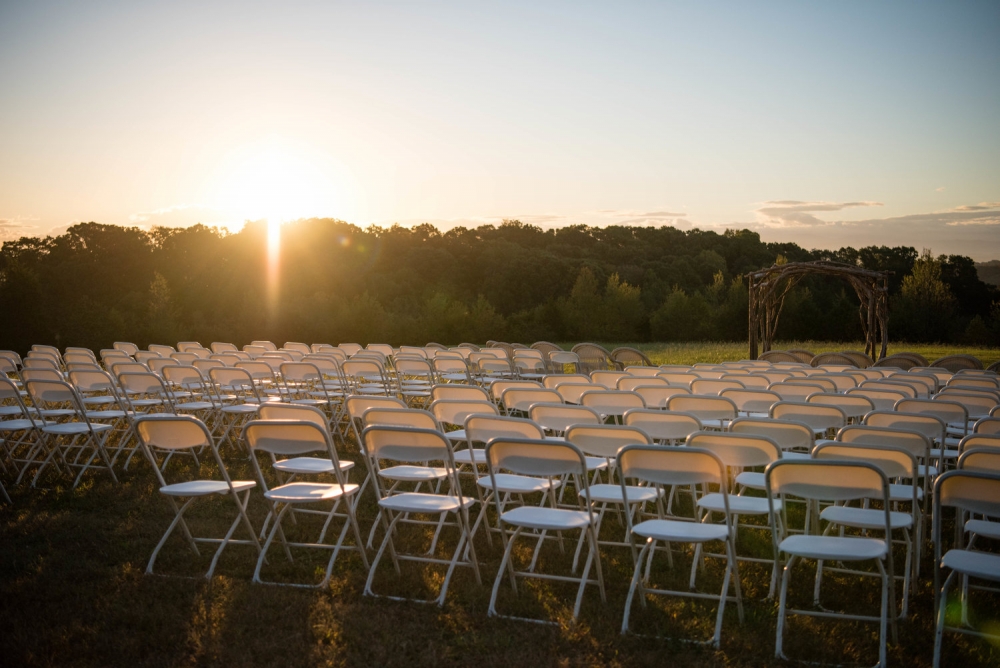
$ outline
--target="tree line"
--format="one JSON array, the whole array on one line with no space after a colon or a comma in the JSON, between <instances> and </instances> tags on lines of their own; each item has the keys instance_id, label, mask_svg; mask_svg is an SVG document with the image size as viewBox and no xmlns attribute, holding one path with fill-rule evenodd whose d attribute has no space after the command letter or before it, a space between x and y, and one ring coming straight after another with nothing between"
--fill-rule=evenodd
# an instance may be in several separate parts
<instances>
[{"instance_id":1,"label":"tree line","mask_svg":"<svg viewBox=\"0 0 1000 668\"><path fill-rule=\"evenodd\" d=\"M283 224L279 248L269 255L267 223L249 221L240 232L229 233L207 226L144 229L92 223L76 224L59 236L6 241L0 251L0 347L24 351L33 343L103 348L118 340L173 343L182 340L248 342L252 339L407 343L481 341L587 340L609 342L745 340L747 335L747 272L785 261L832 260L890 272L890 339L918 342L1000 343L1000 290L979 280L973 260L963 256L932 257L905 246L808 250L791 243L765 243L751 230L702 231L661 227L615 226L600 228L577 225L548 230L516 221L442 231L430 225L361 228L335 219L309 219ZM862 338L855 294L846 283L826 277L807 277L787 296L778 338L854 341Z\"/></svg>"}]
</instances>

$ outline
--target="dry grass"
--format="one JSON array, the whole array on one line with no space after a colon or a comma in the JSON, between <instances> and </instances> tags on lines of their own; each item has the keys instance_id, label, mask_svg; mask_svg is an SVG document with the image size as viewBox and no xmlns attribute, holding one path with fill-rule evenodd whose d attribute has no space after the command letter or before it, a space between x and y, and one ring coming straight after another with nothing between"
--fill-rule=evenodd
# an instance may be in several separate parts
<instances>
[{"instance_id":1,"label":"dry grass","mask_svg":"<svg viewBox=\"0 0 1000 668\"><path fill-rule=\"evenodd\" d=\"M478 587L469 571L458 570L444 608L362 597L365 574L357 556L347 552L338 562L330 588L319 592L250 584L255 557L252 548L234 545L225 552L213 581L144 575L146 560L172 516L147 463L140 462L115 485L97 473L72 492L50 477L46 489L13 489L14 505L0 508L0 664L11 666L97 666L444 665L448 666L603 665L761 666L782 664L773 659L776 605L765 599L769 568L761 565L741 565L747 620L739 626L734 605L728 606L720 651L635 634L621 637L619 627L632 566L628 549L602 549L609 602L602 606L595 590L588 591L579 623L568 620L575 590L567 586L531 583L516 598L505 584L500 607L515 614L551 616L558 624L545 626L487 618L487 604L501 554L498 540L490 549L481 531L476 544L485 582ZM793 618L786 647L791 656L812 661L871 664L876 656L876 625ZM635 605L632 628L641 634L710 637L715 606L658 597L644 610ZM899 642L890 646L891 665L929 665L933 644L931 566L927 550L910 617L899 627ZM872 582L829 575L824 581L824 602L830 607L877 610L878 587ZM999 665L1000 650L974 638L947 636L946 666ZM439 581L441 570L410 565L398 579L386 562L376 579L379 589L422 594ZM180 538L173 537L156 565L159 571L196 576L207 568L209 555L194 557ZM194 530L222 533L231 518L229 501L218 498L192 513ZM309 578L322 566L319 557L286 564L279 551L273 553L271 576ZM672 572L662 559L653 576L659 583L685 586L689 557L679 557ZM981 621L1000 619L1000 596L977 594L973 614ZM771 547L766 534L750 531L741 535L740 549L769 557ZM800 567L794 581L798 604L808 605L812 587L811 569ZM230 451L226 458L234 478L252 477L246 458ZM566 568L569 559L550 544L541 563L551 569ZM363 533L374 519L374 499L366 492L359 509ZM710 592L722 581L718 565L711 565L699 581ZM175 463L174 474L213 474L207 464L197 473L187 461ZM611 516L604 525L605 539L622 535L623 527ZM250 518L258 528L264 517L263 502L255 495ZM663 355L717 355L672 347L661 349ZM423 531L406 539L414 546L427 539ZM301 522L298 532L315 526L315 518ZM455 535L445 533L444 545L454 545ZM344 453L361 462L349 443Z\"/></svg>"}]
</instances>

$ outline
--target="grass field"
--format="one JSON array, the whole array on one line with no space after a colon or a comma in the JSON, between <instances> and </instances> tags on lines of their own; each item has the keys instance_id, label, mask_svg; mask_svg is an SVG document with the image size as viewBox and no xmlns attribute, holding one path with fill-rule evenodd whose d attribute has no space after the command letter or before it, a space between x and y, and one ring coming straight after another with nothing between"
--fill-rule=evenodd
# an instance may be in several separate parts
<instances>
[{"instance_id":1,"label":"grass field","mask_svg":"<svg viewBox=\"0 0 1000 668\"><path fill-rule=\"evenodd\" d=\"M150 466L143 460L121 475L119 485L96 473L73 492L54 476L43 481L43 489L12 488L13 506L0 506L0 663L6 666L300 666L412 666L636 665L725 666L785 665L773 659L777 605L766 599L769 566L741 563L746 620L740 626L734 604L727 607L720 651L653 637L659 635L711 636L715 606L658 596L643 610L637 603L632 612L634 635L620 636L619 629L633 561L628 548L602 548L608 604L602 605L596 591L588 588L580 621L570 623L575 588L551 583L528 583L515 598L506 582L501 590L501 608L516 614L548 616L558 623L546 626L487 618L487 604L502 554L497 539L491 549L481 531L475 542L485 583L478 587L470 572L456 571L445 608L362 597L365 575L358 555L347 553L338 561L330 588L319 592L250 584L256 557L251 547L228 547L212 580L144 575L146 561L173 515L157 488ZM876 624L792 617L785 637L789 656L810 661L871 665L877 659ZM933 638L930 544L925 544L922 572L911 602L910 618L900 623L898 641L890 643L889 664L897 666L930 666ZM879 589L873 581L828 574L824 579L824 606L859 611L877 610ZM377 589L425 595L441 579L442 570L408 565L398 579L386 561L379 570ZM948 635L945 666L1000 666L1000 650L981 640ZM736 359L746 356L741 345L646 346L658 362ZM206 569L211 555L194 556L176 535L167 544L156 566L159 571L195 577ZM193 530L222 534L228 526L232 504L219 498L191 511ZM325 560L310 557L287 565L279 550L272 552L271 575L309 579ZM686 552L670 570L662 558L653 571L654 582L685 588L690 557ZM1000 595L975 593L971 615L977 622L1000 624ZM764 557L771 555L768 535L760 530L741 532L739 552ZM802 565L793 580L794 604L810 606L813 570ZM224 455L233 478L253 479L247 457L229 449ZM213 467L203 463L200 472L188 460L171 463L172 476L213 476ZM569 559L550 544L543 553L541 569L566 569ZM358 508L363 533L374 521L374 498L367 492ZM722 571L712 562L699 580L705 591L718 591ZM254 526L260 527L266 510L258 493L248 509ZM623 526L609 514L601 538L623 537ZM427 531L407 533L409 546L427 545ZM308 518L293 529L304 538L319 525ZM362 464L354 443L340 444L343 453ZM444 545L454 546L455 535L444 532Z\"/></svg>"}]
</instances>

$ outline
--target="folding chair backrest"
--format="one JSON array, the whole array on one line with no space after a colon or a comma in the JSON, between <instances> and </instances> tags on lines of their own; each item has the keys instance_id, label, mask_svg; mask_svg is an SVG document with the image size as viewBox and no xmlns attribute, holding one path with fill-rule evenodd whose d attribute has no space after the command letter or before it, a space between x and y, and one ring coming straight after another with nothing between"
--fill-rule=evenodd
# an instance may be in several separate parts
<instances>
[{"instance_id":1,"label":"folding chair backrest","mask_svg":"<svg viewBox=\"0 0 1000 668\"><path fill-rule=\"evenodd\" d=\"M970 419L975 419L989 416L992 409L994 409L1000 402L995 395L984 393L976 393L964 391L960 392L959 391L951 392L946 389L934 396L934 400L947 401L961 404L966 407Z\"/></svg>"},{"instance_id":2,"label":"folding chair backrest","mask_svg":"<svg viewBox=\"0 0 1000 668\"><path fill-rule=\"evenodd\" d=\"M172 346L159 344L150 344L147 349L151 352L155 352L165 357L169 357L173 353L177 352Z\"/></svg>"},{"instance_id":3,"label":"folding chair backrest","mask_svg":"<svg viewBox=\"0 0 1000 668\"><path fill-rule=\"evenodd\" d=\"M393 397L361 395L351 395L346 398L345 402L348 415L353 419L360 419L366 411L373 408L404 409L409 408L403 400Z\"/></svg>"},{"instance_id":4,"label":"folding chair backrest","mask_svg":"<svg viewBox=\"0 0 1000 668\"><path fill-rule=\"evenodd\" d=\"M326 453L339 468L339 463L328 430L310 421L276 420L254 420L246 424L243 429L243 438L252 451L261 451L280 456L300 456L318 452Z\"/></svg>"},{"instance_id":5,"label":"folding chair backrest","mask_svg":"<svg viewBox=\"0 0 1000 668\"><path fill-rule=\"evenodd\" d=\"M616 385L618 380L629 375L622 371L595 370L590 373L591 382L601 385L608 389L617 389Z\"/></svg>"},{"instance_id":6,"label":"folding chair backrest","mask_svg":"<svg viewBox=\"0 0 1000 668\"><path fill-rule=\"evenodd\" d=\"M156 415L154 416L141 416L136 419L135 428L137 435L147 447L154 447L161 450L185 450L212 445L212 437L204 423L192 416L165 415L165 416Z\"/></svg>"},{"instance_id":7,"label":"folding chair backrest","mask_svg":"<svg viewBox=\"0 0 1000 668\"><path fill-rule=\"evenodd\" d=\"M492 402L484 401L454 400L439 400L430 403L429 410L442 425L450 424L459 426L464 425L467 418L471 415L483 414L490 415L499 415L498 409Z\"/></svg>"},{"instance_id":8,"label":"folding chair backrest","mask_svg":"<svg viewBox=\"0 0 1000 668\"><path fill-rule=\"evenodd\" d=\"M891 390L902 394L908 398L919 398L918 390L911 385L900 382L889 382L887 379L879 381L867 381L858 386L863 389L884 390Z\"/></svg>"},{"instance_id":9,"label":"folding chair backrest","mask_svg":"<svg viewBox=\"0 0 1000 668\"><path fill-rule=\"evenodd\" d=\"M983 418L977 421L974 427L973 432L977 434L982 434L989 435L1000 434L1000 417L990 417L986 418Z\"/></svg>"},{"instance_id":10,"label":"folding chair backrest","mask_svg":"<svg viewBox=\"0 0 1000 668\"><path fill-rule=\"evenodd\" d=\"M616 389L626 391L633 391L638 387L648 387L653 386L664 387L669 387L669 385L664 379L653 376L634 376L628 375L618 379L616 385Z\"/></svg>"},{"instance_id":11,"label":"folding chair backrest","mask_svg":"<svg viewBox=\"0 0 1000 668\"><path fill-rule=\"evenodd\" d=\"M868 398L872 403L876 409L881 410L892 409L898 401L908 399L908 396L902 392L891 390L870 389L859 387L859 388L848 390L845 396L862 396Z\"/></svg>"},{"instance_id":12,"label":"folding chair backrest","mask_svg":"<svg viewBox=\"0 0 1000 668\"><path fill-rule=\"evenodd\" d=\"M968 470L985 472L1000 476L1000 448L976 448L966 450L959 459L956 467L961 470Z\"/></svg>"},{"instance_id":13,"label":"folding chair backrest","mask_svg":"<svg viewBox=\"0 0 1000 668\"><path fill-rule=\"evenodd\" d=\"M777 443L768 437L754 434L713 432L702 431L690 434L686 441L687 447L702 448L713 452L728 466L741 468L763 466L781 458L781 450Z\"/></svg>"},{"instance_id":14,"label":"folding chair backrest","mask_svg":"<svg viewBox=\"0 0 1000 668\"><path fill-rule=\"evenodd\" d=\"M391 345L382 343L369 343L367 346L367 350L378 352L387 357L389 357L393 355L395 351Z\"/></svg>"},{"instance_id":15,"label":"folding chair backrest","mask_svg":"<svg viewBox=\"0 0 1000 668\"><path fill-rule=\"evenodd\" d=\"M883 445L904 448L920 459L929 459L931 440L923 434L918 432L861 425L853 425L845 428L838 432L836 440L841 442L874 445Z\"/></svg>"},{"instance_id":16,"label":"folding chair backrest","mask_svg":"<svg viewBox=\"0 0 1000 668\"><path fill-rule=\"evenodd\" d=\"M385 459L403 462L419 462L440 461L446 463L450 469L454 467L452 451L449 440L440 431L405 427L377 425L366 427L362 433L362 441L368 455L375 459Z\"/></svg>"},{"instance_id":17,"label":"folding chair backrest","mask_svg":"<svg viewBox=\"0 0 1000 668\"><path fill-rule=\"evenodd\" d=\"M538 439L518 439L497 437L486 444L486 456L491 473L500 470L506 470L519 475L552 477L573 474L578 475L581 486L589 502L589 489L586 478L586 461L582 452L573 443Z\"/></svg>"},{"instance_id":18,"label":"folding chair backrest","mask_svg":"<svg viewBox=\"0 0 1000 668\"><path fill-rule=\"evenodd\" d=\"M441 384L435 385L431 388L431 400L434 401L441 399L452 399L482 401L490 401L488 393L478 386L457 384Z\"/></svg>"},{"instance_id":19,"label":"folding chair backrest","mask_svg":"<svg viewBox=\"0 0 1000 668\"><path fill-rule=\"evenodd\" d=\"M995 391L1000 389L1000 382L997 378L993 378L985 376L975 376L967 374L953 376L947 383L947 387L964 387L976 389L981 388Z\"/></svg>"},{"instance_id":20,"label":"folding chair backrest","mask_svg":"<svg viewBox=\"0 0 1000 668\"><path fill-rule=\"evenodd\" d=\"M561 395L556 391L538 387L532 388L521 388L513 387L504 391L501 398L501 402L508 411L515 410L526 412L532 404L539 403L560 403L562 399Z\"/></svg>"},{"instance_id":21,"label":"folding chair backrest","mask_svg":"<svg viewBox=\"0 0 1000 668\"><path fill-rule=\"evenodd\" d=\"M766 389L779 395L785 401L793 401L804 402L811 394L827 392L827 388L819 384L811 383L793 382L791 380L772 384Z\"/></svg>"},{"instance_id":22,"label":"folding chair backrest","mask_svg":"<svg viewBox=\"0 0 1000 668\"><path fill-rule=\"evenodd\" d=\"M692 394L705 395L721 395L724 390L740 390L745 389L745 385L741 382L737 381L730 381L706 379L699 379L692 382L690 387Z\"/></svg>"},{"instance_id":23,"label":"folding chair backrest","mask_svg":"<svg viewBox=\"0 0 1000 668\"><path fill-rule=\"evenodd\" d=\"M890 479L899 478L911 479L915 482L918 478L917 471L917 460L913 453L906 449L897 447L859 444L847 444L835 442L830 442L817 445L812 454L813 459L820 460L861 461L872 464L882 470L886 477Z\"/></svg>"},{"instance_id":24,"label":"folding chair backrest","mask_svg":"<svg viewBox=\"0 0 1000 668\"><path fill-rule=\"evenodd\" d=\"M496 403L500 403L504 392L512 388L516 388L539 389L541 386L537 382L526 380L499 380L492 383L490 387L490 398Z\"/></svg>"},{"instance_id":25,"label":"folding chair backrest","mask_svg":"<svg viewBox=\"0 0 1000 668\"><path fill-rule=\"evenodd\" d=\"M949 401L907 398L897 402L894 407L895 411L903 413L926 414L934 416L949 424L957 422L965 425L969 419L968 410L960 403Z\"/></svg>"},{"instance_id":26,"label":"folding chair backrest","mask_svg":"<svg viewBox=\"0 0 1000 668\"><path fill-rule=\"evenodd\" d=\"M783 451L795 449L810 451L814 443L814 431L808 424L787 420L776 420L768 418L747 417L734 420L730 425L730 433L764 436L775 442Z\"/></svg>"},{"instance_id":27,"label":"folding chair backrest","mask_svg":"<svg viewBox=\"0 0 1000 668\"><path fill-rule=\"evenodd\" d=\"M530 420L501 416L473 415L468 417L464 425L468 441L486 443L494 438L503 437L508 438L543 439L544 435L542 427Z\"/></svg>"},{"instance_id":28,"label":"folding chair backrest","mask_svg":"<svg viewBox=\"0 0 1000 668\"><path fill-rule=\"evenodd\" d=\"M205 377L208 377L209 370L213 368L224 368L225 366L221 361L213 359L198 359L193 362L193 366Z\"/></svg>"},{"instance_id":29,"label":"folding chair backrest","mask_svg":"<svg viewBox=\"0 0 1000 668\"><path fill-rule=\"evenodd\" d=\"M800 379L796 378L790 378L782 383L786 385L802 385L810 387L818 387L818 392L837 392L837 385L832 381L825 378L826 374L812 374L805 378Z\"/></svg>"},{"instance_id":30,"label":"folding chair backrest","mask_svg":"<svg viewBox=\"0 0 1000 668\"><path fill-rule=\"evenodd\" d=\"M630 426L608 425L575 425L566 430L565 439L576 446L586 454L599 457L614 458L623 446L635 444L652 444L652 438L641 429Z\"/></svg>"},{"instance_id":31,"label":"folding chair backrest","mask_svg":"<svg viewBox=\"0 0 1000 668\"><path fill-rule=\"evenodd\" d=\"M157 395L161 397L167 397L169 395L161 377L148 371L144 373L140 372L129 372L123 373L118 376L118 381L121 388L127 393L134 394Z\"/></svg>"},{"instance_id":32,"label":"folding chair backrest","mask_svg":"<svg viewBox=\"0 0 1000 668\"><path fill-rule=\"evenodd\" d=\"M947 424L938 417L930 414L908 413L893 411L874 411L865 416L864 424L877 427L919 432L934 440L941 440L945 438Z\"/></svg>"},{"instance_id":33,"label":"folding chair backrest","mask_svg":"<svg viewBox=\"0 0 1000 668\"><path fill-rule=\"evenodd\" d=\"M195 389L204 389L204 379L199 370L193 366L182 366L178 365L165 367L162 372L164 380L173 386L177 387L181 387L188 390Z\"/></svg>"},{"instance_id":34,"label":"folding chair backrest","mask_svg":"<svg viewBox=\"0 0 1000 668\"><path fill-rule=\"evenodd\" d=\"M774 419L801 422L817 430L838 429L844 426L847 422L847 418L841 407L803 402L782 401L773 405L770 411L770 417Z\"/></svg>"},{"instance_id":35,"label":"folding chair backrest","mask_svg":"<svg viewBox=\"0 0 1000 668\"><path fill-rule=\"evenodd\" d=\"M864 396L835 393L819 393L808 396L806 403L835 406L841 409L847 417L862 417L875 409L875 403L869 398Z\"/></svg>"},{"instance_id":36,"label":"folding chair backrest","mask_svg":"<svg viewBox=\"0 0 1000 668\"><path fill-rule=\"evenodd\" d=\"M690 389L678 386L641 385L634 388L632 391L641 396L644 402L647 407L665 408L670 398L679 395L691 395Z\"/></svg>"},{"instance_id":37,"label":"folding chair backrest","mask_svg":"<svg viewBox=\"0 0 1000 668\"><path fill-rule=\"evenodd\" d=\"M771 391L758 389L727 389L721 392L720 396L732 400L740 412L768 413L772 405L781 401L781 397Z\"/></svg>"},{"instance_id":38,"label":"folding chair backrest","mask_svg":"<svg viewBox=\"0 0 1000 668\"><path fill-rule=\"evenodd\" d=\"M167 358L159 357L157 358L151 358L147 363L149 370L155 373L162 375L163 369L169 366L180 366L182 363L172 358ZM118 365L115 365L115 370L118 371Z\"/></svg>"},{"instance_id":39,"label":"folding chair backrest","mask_svg":"<svg viewBox=\"0 0 1000 668\"><path fill-rule=\"evenodd\" d=\"M109 371L116 377L117 377L124 373L150 373L150 368L144 364L132 361L130 360L120 362L114 361L109 364Z\"/></svg>"},{"instance_id":40,"label":"folding chair backrest","mask_svg":"<svg viewBox=\"0 0 1000 668\"><path fill-rule=\"evenodd\" d=\"M20 375L23 381L32 380L43 380L60 381L65 380L61 371L48 367L27 367L22 370Z\"/></svg>"},{"instance_id":41,"label":"folding chair backrest","mask_svg":"<svg viewBox=\"0 0 1000 668\"><path fill-rule=\"evenodd\" d=\"M667 403L667 410L693 414L704 422L708 420L731 420L737 417L738 410L734 402L724 397L719 397L688 395L677 395L669 399Z\"/></svg>"},{"instance_id":42,"label":"folding chair backrest","mask_svg":"<svg viewBox=\"0 0 1000 668\"><path fill-rule=\"evenodd\" d=\"M978 449L995 449L1000 450L1000 434L985 434L975 433L965 437L960 441L959 448L960 453L964 453L967 450L975 448Z\"/></svg>"},{"instance_id":43,"label":"folding chair backrest","mask_svg":"<svg viewBox=\"0 0 1000 668\"><path fill-rule=\"evenodd\" d=\"M625 369L626 374L639 377L654 377L662 371L659 367L651 366L627 366Z\"/></svg>"},{"instance_id":44,"label":"folding chair backrest","mask_svg":"<svg viewBox=\"0 0 1000 668\"><path fill-rule=\"evenodd\" d=\"M933 538L939 561L941 552L941 531L943 518L941 512L942 507L954 507L968 512L995 517L1000 516L1000 477L994 473L970 470L955 470L944 473L936 479L934 488Z\"/></svg>"},{"instance_id":45,"label":"folding chair backrest","mask_svg":"<svg viewBox=\"0 0 1000 668\"><path fill-rule=\"evenodd\" d=\"M735 374L731 370L719 380L724 381L739 381L746 389L762 390L766 390L770 383L768 379L760 376L747 373Z\"/></svg>"},{"instance_id":46,"label":"folding chair backrest","mask_svg":"<svg viewBox=\"0 0 1000 668\"><path fill-rule=\"evenodd\" d=\"M844 372L839 373L829 373L818 375L810 376L809 380L815 380L832 382L835 387L835 391L841 393L845 392L849 389L857 387L859 383L853 376Z\"/></svg>"},{"instance_id":47,"label":"folding chair backrest","mask_svg":"<svg viewBox=\"0 0 1000 668\"><path fill-rule=\"evenodd\" d=\"M232 352L237 352L238 348L234 344L230 343L222 342L214 342L210 344L210 348L214 354L220 354Z\"/></svg>"},{"instance_id":48,"label":"folding chair backrest","mask_svg":"<svg viewBox=\"0 0 1000 668\"><path fill-rule=\"evenodd\" d=\"M76 363L96 363L96 359L92 354L84 353L66 352L63 357L65 364Z\"/></svg>"},{"instance_id":49,"label":"folding chair backrest","mask_svg":"<svg viewBox=\"0 0 1000 668\"><path fill-rule=\"evenodd\" d=\"M693 382L702 378L694 373L672 372L662 372L656 376L668 382L668 384L684 387L690 389L692 382Z\"/></svg>"},{"instance_id":50,"label":"folding chair backrest","mask_svg":"<svg viewBox=\"0 0 1000 668\"><path fill-rule=\"evenodd\" d=\"M630 479L656 485L669 486L678 485L719 484L723 493L727 491L728 477L725 472L725 465L714 452L699 448L667 448L643 445L629 445L618 452L617 463L618 470L623 480Z\"/></svg>"},{"instance_id":51,"label":"folding chair backrest","mask_svg":"<svg viewBox=\"0 0 1000 668\"><path fill-rule=\"evenodd\" d=\"M440 431L441 427L436 418L428 411L419 409L379 408L371 408L362 414L361 421L365 426L378 425L386 426L390 425Z\"/></svg>"},{"instance_id":52,"label":"folding chair backrest","mask_svg":"<svg viewBox=\"0 0 1000 668\"><path fill-rule=\"evenodd\" d=\"M69 382L81 392L110 392L116 396L116 386L115 382L107 372L99 369L94 370L73 370L69 372Z\"/></svg>"},{"instance_id":53,"label":"folding chair backrest","mask_svg":"<svg viewBox=\"0 0 1000 668\"><path fill-rule=\"evenodd\" d=\"M544 404L533 404L529 410L529 419L546 429L559 432L563 432L571 426L579 424L600 424L600 417L594 410L583 406L559 403Z\"/></svg>"},{"instance_id":54,"label":"folding chair backrest","mask_svg":"<svg viewBox=\"0 0 1000 668\"><path fill-rule=\"evenodd\" d=\"M637 408L626 411L623 416L623 425L640 429L655 441L677 441L686 439L690 434L702 429L702 422L694 415L677 412L669 412L655 409Z\"/></svg>"},{"instance_id":55,"label":"folding chair backrest","mask_svg":"<svg viewBox=\"0 0 1000 668\"><path fill-rule=\"evenodd\" d=\"M315 424L324 430L328 431L328 421L324 413L316 407L307 405L275 402L268 402L262 404L258 410L258 414L261 420L289 420L307 422Z\"/></svg>"},{"instance_id":56,"label":"folding chair backrest","mask_svg":"<svg viewBox=\"0 0 1000 668\"><path fill-rule=\"evenodd\" d=\"M65 381L47 380L25 380L24 385L35 407L44 410L44 405L59 404L67 404L75 410L82 413L83 409L78 395L71 385Z\"/></svg>"},{"instance_id":57,"label":"folding chair backrest","mask_svg":"<svg viewBox=\"0 0 1000 668\"><path fill-rule=\"evenodd\" d=\"M884 473L874 465L858 461L849 462L808 460L782 460L769 465L765 473L765 482L770 497L785 494L805 499L828 501L845 501L876 498L884 501L886 515L888 515L888 484Z\"/></svg>"},{"instance_id":58,"label":"folding chair backrest","mask_svg":"<svg viewBox=\"0 0 1000 668\"><path fill-rule=\"evenodd\" d=\"M553 389L557 389L558 385L565 383L590 383L590 377L584 374L556 374L543 377L542 385L546 388Z\"/></svg>"},{"instance_id":59,"label":"folding chair backrest","mask_svg":"<svg viewBox=\"0 0 1000 668\"><path fill-rule=\"evenodd\" d=\"M59 363L49 356L30 356L23 359L22 367L26 369L31 368L59 370L60 368Z\"/></svg>"},{"instance_id":60,"label":"folding chair backrest","mask_svg":"<svg viewBox=\"0 0 1000 668\"><path fill-rule=\"evenodd\" d=\"M645 408L646 405L641 395L634 392L615 390L591 390L581 394L579 398L579 404L592 408L599 413L617 413L634 408Z\"/></svg>"},{"instance_id":61,"label":"folding chair backrest","mask_svg":"<svg viewBox=\"0 0 1000 668\"><path fill-rule=\"evenodd\" d=\"M113 342L113 349L121 351L127 355L133 355L139 351L138 346L132 343L128 342Z\"/></svg>"}]
</instances>

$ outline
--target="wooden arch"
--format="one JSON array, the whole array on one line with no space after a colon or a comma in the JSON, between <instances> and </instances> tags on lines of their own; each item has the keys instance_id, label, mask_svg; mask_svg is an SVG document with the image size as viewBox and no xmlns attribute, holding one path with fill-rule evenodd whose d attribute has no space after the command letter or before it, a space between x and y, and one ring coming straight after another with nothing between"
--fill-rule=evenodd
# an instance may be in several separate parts
<instances>
[{"instance_id":1,"label":"wooden arch","mask_svg":"<svg viewBox=\"0 0 1000 668\"><path fill-rule=\"evenodd\" d=\"M774 337L785 298L791 289L803 276L811 274L831 275L848 281L854 289L860 301L859 313L866 342L865 353L875 361L886 356L887 349L888 289L889 272L868 270L856 266L830 261L814 261L779 264L747 274L749 281L749 359L757 359L759 354L771 350Z\"/></svg>"}]
</instances>

